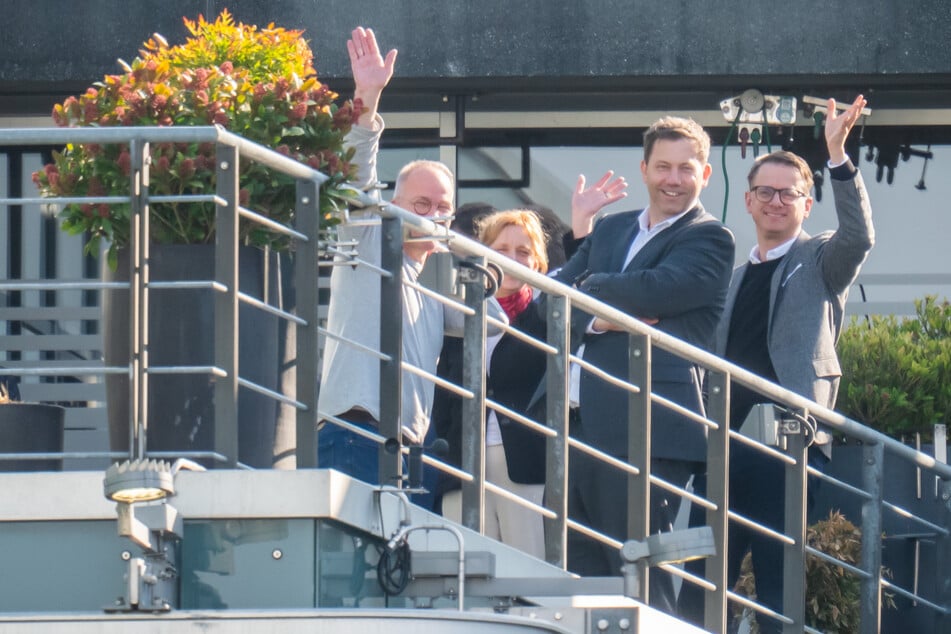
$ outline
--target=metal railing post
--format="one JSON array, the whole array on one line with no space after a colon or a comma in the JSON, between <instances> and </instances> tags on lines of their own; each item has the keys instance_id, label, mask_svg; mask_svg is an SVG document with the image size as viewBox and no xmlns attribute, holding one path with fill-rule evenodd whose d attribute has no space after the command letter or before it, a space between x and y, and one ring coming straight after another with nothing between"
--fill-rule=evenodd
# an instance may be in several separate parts
<instances>
[{"instance_id":1,"label":"metal railing post","mask_svg":"<svg viewBox=\"0 0 951 634\"><path fill-rule=\"evenodd\" d=\"M936 613L934 632L946 632L951 631L951 575L947 574L951 561L951 535L945 535L937 534L936 539L936 560L935 564L936 578L936 602L944 608L944 613ZM939 505L938 524L942 526L951 526L951 478L939 478L938 484L937 501Z\"/></svg>"},{"instance_id":2,"label":"metal railing post","mask_svg":"<svg viewBox=\"0 0 951 634\"><path fill-rule=\"evenodd\" d=\"M717 430L708 430L706 497L718 506L715 510L706 510L706 522L713 530L716 553L705 560L705 578L717 586L717 591L704 593L704 628L714 632L726 632L728 613L727 592L728 588L727 551L729 495L729 430L730 376L720 372L707 372L708 393L707 416L720 426Z\"/></svg>"},{"instance_id":3,"label":"metal railing post","mask_svg":"<svg viewBox=\"0 0 951 634\"><path fill-rule=\"evenodd\" d=\"M386 438L394 438L402 449L402 367L402 323L403 319L402 280L403 251L402 244L402 222L399 217L383 217L382 222L381 267L391 274L381 278L380 293L380 351L390 359L380 361L380 409L379 432ZM402 481L402 450L390 454L381 445L379 449L379 464L378 473L379 483L395 485Z\"/></svg>"},{"instance_id":4,"label":"metal railing post","mask_svg":"<svg viewBox=\"0 0 951 634\"><path fill-rule=\"evenodd\" d=\"M639 387L638 391L629 393L628 445L627 450L628 461L640 470L638 475L627 473L627 539L642 541L650 534L651 508L650 466L651 446L651 342L648 335L630 333L628 338L629 366L629 382ZM649 603L649 568L645 560L637 563L641 587L639 599L645 603Z\"/></svg>"},{"instance_id":5,"label":"metal railing post","mask_svg":"<svg viewBox=\"0 0 951 634\"><path fill-rule=\"evenodd\" d=\"M215 321L214 336L214 363L227 374L223 377L216 377L214 390L215 406L214 451L226 457L225 466L235 468L238 462L238 415L237 408L239 363L238 352L239 327L238 322L238 234L239 176L238 151L236 147L218 143L216 152L217 194L225 202L216 206L215 280L227 287L227 292L215 293L214 308Z\"/></svg>"},{"instance_id":6,"label":"metal railing post","mask_svg":"<svg viewBox=\"0 0 951 634\"><path fill-rule=\"evenodd\" d=\"M785 466L784 531L795 543L784 545L783 570L783 614L792 620L793 624L784 624L783 631L787 634L799 634L803 631L805 616L805 554L806 532L806 496L808 449L804 441L804 428L800 422L798 428L786 434L787 452L797 462ZM806 412L801 411L797 413L805 418Z\"/></svg>"},{"instance_id":7,"label":"metal railing post","mask_svg":"<svg viewBox=\"0 0 951 634\"><path fill-rule=\"evenodd\" d=\"M463 387L474 393L474 398L464 398L462 402L462 431L461 450L462 469L474 476L471 481L462 483L462 524L468 528L483 533L484 527L485 492L484 488L485 476L485 340L486 336L485 305L485 280L482 272L475 268L461 266L458 277L465 289L465 304L475 312L465 316L463 350ZM473 256L465 260L481 267L485 267L485 258Z\"/></svg>"},{"instance_id":8,"label":"metal railing post","mask_svg":"<svg viewBox=\"0 0 951 634\"><path fill-rule=\"evenodd\" d=\"M569 434L568 413L569 358L570 346L569 339L570 303L567 297L551 295L547 299L547 342L558 350L556 354L548 356L546 362L546 424L557 432L557 436L546 439L546 470L545 507L557 514L555 519L544 519L546 561L564 569L567 565L566 553L567 545L567 490L569 454L568 439Z\"/></svg>"},{"instance_id":9,"label":"metal railing post","mask_svg":"<svg viewBox=\"0 0 951 634\"><path fill-rule=\"evenodd\" d=\"M860 591L860 634L878 633L880 629L881 609L881 591L880 580L882 560L881 552L883 527L882 508L884 492L884 446L881 442L863 445L862 486L868 495L862 502L861 568L870 575L862 580Z\"/></svg>"},{"instance_id":10,"label":"metal railing post","mask_svg":"<svg viewBox=\"0 0 951 634\"><path fill-rule=\"evenodd\" d=\"M148 422L148 367L149 257L149 203L148 198L149 176L149 144L136 138L130 141L131 168L130 181L131 192L130 265L130 372L129 397L130 429L130 459L139 459L145 457L147 449Z\"/></svg>"},{"instance_id":11,"label":"metal railing post","mask_svg":"<svg viewBox=\"0 0 951 634\"><path fill-rule=\"evenodd\" d=\"M296 327L296 397L305 406L296 410L296 468L313 468L317 466L317 411L319 370L320 366L318 328L318 286L317 279L319 246L318 242L319 220L319 184L312 180L297 180L295 220L297 230L308 237L308 242L298 242L293 252L296 295L295 307L299 317L305 321L306 325L288 324L288 329Z\"/></svg>"}]
</instances>

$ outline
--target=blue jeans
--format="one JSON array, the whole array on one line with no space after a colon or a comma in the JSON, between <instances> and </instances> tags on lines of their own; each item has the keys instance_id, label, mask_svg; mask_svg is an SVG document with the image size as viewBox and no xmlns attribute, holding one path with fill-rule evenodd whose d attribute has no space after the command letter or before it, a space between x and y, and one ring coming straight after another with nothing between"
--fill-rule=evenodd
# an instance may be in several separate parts
<instances>
[{"instance_id":1,"label":"blue jeans","mask_svg":"<svg viewBox=\"0 0 951 634\"><path fill-rule=\"evenodd\" d=\"M330 422L325 422L318 434L318 468L331 468L370 484L379 484L379 457L380 445L375 441ZM433 493L413 494L411 498L414 503L430 511L433 507ZM426 464L423 471L423 485L430 491L434 490L437 471ZM347 421L364 429L376 432L376 426L369 422ZM404 458L402 472L406 473L407 466Z\"/></svg>"},{"instance_id":2,"label":"blue jeans","mask_svg":"<svg viewBox=\"0 0 951 634\"><path fill-rule=\"evenodd\" d=\"M378 484L379 466L379 443L330 422L325 422L318 432L318 468L332 468L370 484ZM369 422L353 422L357 426L375 432L375 427Z\"/></svg>"}]
</instances>

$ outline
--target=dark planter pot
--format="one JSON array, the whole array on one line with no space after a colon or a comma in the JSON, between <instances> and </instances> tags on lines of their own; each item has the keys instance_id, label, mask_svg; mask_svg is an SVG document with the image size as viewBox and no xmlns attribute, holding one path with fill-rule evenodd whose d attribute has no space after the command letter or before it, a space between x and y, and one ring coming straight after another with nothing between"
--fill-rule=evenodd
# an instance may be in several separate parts
<instances>
[{"instance_id":1,"label":"dark planter pot","mask_svg":"<svg viewBox=\"0 0 951 634\"><path fill-rule=\"evenodd\" d=\"M4 453L55 453L63 451L64 441L64 408L56 405L37 403L8 403L0 405L0 447ZM37 460L0 460L0 471L58 471L62 469L62 459Z\"/></svg>"},{"instance_id":2,"label":"dark planter pot","mask_svg":"<svg viewBox=\"0 0 951 634\"><path fill-rule=\"evenodd\" d=\"M147 451L213 451L215 422L213 376L197 374L170 375L149 375L149 395ZM214 298L211 289L151 289L150 296L149 366L212 366L214 357ZM239 376L271 390L278 390L278 318L243 304L239 308ZM267 468L272 466L277 405L274 400L244 388L238 388L239 461L256 468ZM214 248L210 245L151 245L150 250L150 277L151 281L211 280L214 276ZM110 290L103 293L104 356L107 365L128 365L130 357L129 303L127 290ZM279 291L277 255L265 258L263 250L247 247L239 251L240 290L256 298L265 298ZM129 378L123 375L108 375L106 380L110 444L113 451L127 451L130 445L129 404ZM105 267L103 278L127 282L129 271L128 252L121 252L116 272Z\"/></svg>"}]
</instances>

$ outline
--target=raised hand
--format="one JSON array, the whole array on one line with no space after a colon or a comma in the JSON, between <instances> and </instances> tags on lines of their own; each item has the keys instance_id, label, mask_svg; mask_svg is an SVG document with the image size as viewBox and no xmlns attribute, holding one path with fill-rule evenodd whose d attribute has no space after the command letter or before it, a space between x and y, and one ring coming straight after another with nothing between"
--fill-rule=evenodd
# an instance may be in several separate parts
<instances>
[{"instance_id":1,"label":"raised hand","mask_svg":"<svg viewBox=\"0 0 951 634\"><path fill-rule=\"evenodd\" d=\"M352 35L347 45L355 87L354 98L360 100L365 110L358 120L358 124L365 127L372 127L377 112L380 96L393 75L397 53L396 49L390 50L384 59L380 52L373 30L358 27L352 31Z\"/></svg>"},{"instance_id":2,"label":"raised hand","mask_svg":"<svg viewBox=\"0 0 951 634\"><path fill-rule=\"evenodd\" d=\"M830 98L827 103L827 112L825 126L825 137L831 163L838 164L846 161L845 143L848 136L861 114L862 109L866 106L867 102L863 95L858 95L852 104L841 114L837 113L835 100Z\"/></svg>"},{"instance_id":3,"label":"raised hand","mask_svg":"<svg viewBox=\"0 0 951 634\"><path fill-rule=\"evenodd\" d=\"M594 218L598 212L606 206L624 198L628 195L625 190L629 187L624 177L613 178L614 171L608 171L591 187L585 188L586 180L583 174L579 176L571 201L571 220L572 230L575 238L582 238L588 235L592 229Z\"/></svg>"}]
</instances>

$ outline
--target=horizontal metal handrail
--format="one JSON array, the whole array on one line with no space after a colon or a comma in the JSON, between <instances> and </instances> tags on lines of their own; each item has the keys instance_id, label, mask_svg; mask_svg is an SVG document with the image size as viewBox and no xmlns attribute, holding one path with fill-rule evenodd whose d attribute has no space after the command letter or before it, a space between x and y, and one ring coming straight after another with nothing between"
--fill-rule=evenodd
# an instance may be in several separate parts
<instances>
[{"instance_id":1,"label":"horizontal metal handrail","mask_svg":"<svg viewBox=\"0 0 951 634\"><path fill-rule=\"evenodd\" d=\"M143 126L5 129L0 137L0 146L37 146L94 143L106 144L127 143L134 141L164 143L219 143L237 148L241 156L282 172L296 179L313 181L321 184L330 178L295 160L275 152L271 149L244 138L216 125L212 126L175 126L157 127Z\"/></svg>"},{"instance_id":2,"label":"horizontal metal handrail","mask_svg":"<svg viewBox=\"0 0 951 634\"><path fill-rule=\"evenodd\" d=\"M442 305L449 307L459 312L464 315L474 315L475 311L464 304L452 298L448 297L414 282L405 279L402 284L419 292L424 295L433 299Z\"/></svg>"},{"instance_id":3,"label":"horizontal metal handrail","mask_svg":"<svg viewBox=\"0 0 951 634\"><path fill-rule=\"evenodd\" d=\"M288 226L273 220L261 214L240 206L238 207L239 217L245 218L272 231L292 238L301 242L308 242L309 238L304 234L299 232Z\"/></svg>"},{"instance_id":4,"label":"horizontal metal handrail","mask_svg":"<svg viewBox=\"0 0 951 634\"><path fill-rule=\"evenodd\" d=\"M779 403L794 411L805 411L831 429L869 445L880 444L886 452L904 459L947 480L951 478L951 468L899 442L795 393L785 389L707 352L676 339L589 297L573 288L569 288L497 254L480 243L452 232L441 226L391 205L380 204L380 215L398 217L406 224L446 240L451 250L461 256L476 256L496 265L506 274L523 281L547 294L568 297L571 306L618 324L629 332L648 336L650 343L701 366L708 372L718 373L761 394L764 400ZM737 522L783 543L795 545L797 540L727 510L729 521ZM781 451L747 438L735 431L728 430L730 438L744 443L789 465L796 465L796 459ZM639 388L619 378L608 375L601 377L622 389L634 391ZM756 610L788 623L793 622L787 617L750 602ZM716 423L698 414L683 411L691 420L716 428ZM680 411L684 409L664 398L652 393L651 401ZM569 518L567 523L570 528L588 535L597 532L578 525ZM606 374L571 355L570 362L582 364L591 372ZM595 536L600 542L612 543L603 536ZM925 526L932 524L923 518L916 518ZM682 497L686 491L669 488ZM700 498L706 504L716 507L711 501ZM886 509L894 506L885 501L883 505ZM376 203L368 198L365 202L369 205ZM627 465L616 465L626 470ZM652 484L659 484L651 477Z\"/></svg>"},{"instance_id":5,"label":"horizontal metal handrail","mask_svg":"<svg viewBox=\"0 0 951 634\"><path fill-rule=\"evenodd\" d=\"M916 592L911 592L885 579L880 579L880 584L882 588L896 593L912 601L918 602L936 612L940 614L951 614L951 610L943 606L941 606L920 596Z\"/></svg>"},{"instance_id":6,"label":"horizontal metal handrail","mask_svg":"<svg viewBox=\"0 0 951 634\"><path fill-rule=\"evenodd\" d=\"M951 479L951 468L901 443L698 348L685 343L553 279L530 270L475 241L448 230L444 226L363 193L353 194L365 208L373 208L383 217L399 217L404 224L431 234L457 254L481 257L499 267L506 274L523 280L546 294L567 297L572 307L613 322L631 333L645 335L653 345L755 390L769 400L808 412L830 428L871 445L881 445L884 450L946 480ZM5 131L0 145L55 145L63 143L125 143L142 140L157 142L213 142L238 148L239 155L303 180L322 183L327 177L297 162L215 126L195 128L84 128ZM0 283L0 291L89 290L129 287L128 283L19 281ZM57 205L84 202L129 203L131 197L113 197L0 199L0 205L44 204ZM639 475L642 470L569 437L565 446L588 453L628 474ZM215 366L149 366L146 374L179 374L205 372L227 377L228 372ZM309 237L238 205L238 215L305 242ZM654 393L649 395L651 401L680 413L712 430L720 428L717 423ZM650 475L650 482L708 509L716 509L718 504ZM150 196L151 202L165 202L230 204L216 195ZM547 436L557 437L559 433L489 400L488 406ZM727 429L730 438L747 444L787 464L796 464L795 458ZM348 258L344 265L358 264L387 277L393 274L358 257L357 251L344 251L337 245L327 245L326 251ZM257 391L301 410L307 404L234 376L240 387ZM403 361L401 367L468 398L473 393ZM235 291L217 282L180 283L152 281L148 288L213 288L224 293ZM727 510L730 521L746 525L789 545L795 540ZM237 299L303 326L307 322L240 292ZM0 375L24 375L77 374L75 368L2 369ZM886 501L882 506L946 536L948 530ZM526 504L551 519L558 515L506 491L491 482L484 482L484 489ZM636 393L640 388L619 377L609 376L581 359L569 357L623 389ZM865 499L871 498L867 492L810 468L810 473ZM566 518L567 526L618 548L621 543ZM471 308L416 284L413 288L470 315ZM549 354L559 353L555 347L507 327L503 329ZM728 598L786 623L791 620L726 591ZM424 463L438 466L464 480L473 481L473 476L424 454ZM861 576L869 573L806 546L806 551ZM317 412L320 417L380 442L380 437L340 419ZM906 278L863 275L857 283L904 284ZM90 374L128 374L129 367L89 367ZM944 608L882 581L883 585L944 613ZM711 590L716 586L687 572L671 570L675 574ZM951 275L923 276L916 283L951 284ZM228 457L208 452L175 453L174 457L186 455L226 461ZM318 328L319 333L360 349L366 347ZM80 457L75 451L48 457ZM384 354L365 348L380 359L390 359ZM8 454L0 459L14 459L22 454ZM48 454L28 454L32 458Z\"/></svg>"},{"instance_id":7,"label":"horizontal metal handrail","mask_svg":"<svg viewBox=\"0 0 951 634\"><path fill-rule=\"evenodd\" d=\"M381 215L399 217L403 223L447 240L451 250L462 254L482 257L501 268L503 272L524 281L544 293L569 298L573 307L577 307L594 316L603 318L619 325L629 332L648 336L652 344L703 367L707 370L728 375L733 380L760 393L767 399L798 409L804 409L827 425L850 436L871 444L880 443L888 450L946 479L951 479L951 468L885 435L841 414L764 379L711 353L649 326L636 318L603 303L580 291L534 271L494 251L486 246L427 219L388 203L380 203L368 194L362 194L358 201L366 207L378 207Z\"/></svg>"}]
</instances>

